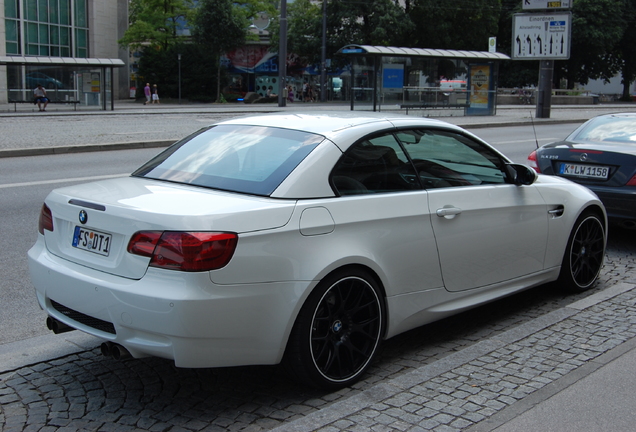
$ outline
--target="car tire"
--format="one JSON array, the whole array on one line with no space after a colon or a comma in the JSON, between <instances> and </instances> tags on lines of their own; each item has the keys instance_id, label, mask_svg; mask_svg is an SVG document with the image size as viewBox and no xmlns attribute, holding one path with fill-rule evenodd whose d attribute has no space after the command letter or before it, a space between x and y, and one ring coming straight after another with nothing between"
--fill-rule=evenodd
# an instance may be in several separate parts
<instances>
[{"instance_id":1,"label":"car tire","mask_svg":"<svg viewBox=\"0 0 636 432\"><path fill-rule=\"evenodd\" d=\"M383 298L377 282L367 271L360 269L347 269L332 274L323 280L310 295L301 309L291 333L284 363L291 375L300 382L322 389L332 390L349 386L358 380L368 368L377 352L384 333L385 321L385 310Z\"/></svg>"},{"instance_id":2,"label":"car tire","mask_svg":"<svg viewBox=\"0 0 636 432\"><path fill-rule=\"evenodd\" d=\"M591 212L586 212L579 217L573 228L568 241L561 268L559 279L560 285L568 291L581 292L590 288L596 281L603 265L606 241L604 224L600 216Z\"/></svg>"}]
</instances>

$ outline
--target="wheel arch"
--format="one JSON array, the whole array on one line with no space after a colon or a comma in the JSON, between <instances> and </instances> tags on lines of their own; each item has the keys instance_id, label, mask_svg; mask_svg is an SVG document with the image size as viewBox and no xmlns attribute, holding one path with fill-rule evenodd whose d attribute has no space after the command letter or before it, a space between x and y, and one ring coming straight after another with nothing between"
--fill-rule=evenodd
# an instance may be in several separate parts
<instances>
[{"instance_id":1,"label":"wheel arch","mask_svg":"<svg viewBox=\"0 0 636 432\"><path fill-rule=\"evenodd\" d=\"M595 284L602 269L607 242L607 236L608 223L607 216L602 205L592 203L582 209L577 215L567 241L560 269L560 273L557 281L564 290L570 292L581 292L590 288ZM602 238L602 245L599 241L600 239L593 228L583 227L590 219L594 219L600 226ZM579 236L580 230L583 233Z\"/></svg>"},{"instance_id":2,"label":"wheel arch","mask_svg":"<svg viewBox=\"0 0 636 432\"><path fill-rule=\"evenodd\" d=\"M357 262L359 263L351 263L343 264L334 268L330 269L319 277L304 294L299 300L292 319L286 333L285 340L281 354L282 358L289 345L291 332L299 317L301 311L311 295L317 288L321 282L339 272L343 272L356 270L360 270L369 274L377 285L380 291L380 298L384 313L382 319L383 320L382 327L382 338L385 339L388 332L389 315L386 288L379 274L370 266Z\"/></svg>"},{"instance_id":3,"label":"wheel arch","mask_svg":"<svg viewBox=\"0 0 636 432\"><path fill-rule=\"evenodd\" d=\"M360 378L369 365L387 334L388 318L388 305L385 287L379 274L370 267L359 263L348 263L332 269L314 283L306 292L302 299L298 301L294 318L291 320L290 331L284 344L281 359L281 364L297 381L322 388L338 388L342 385L336 381L328 382L322 380L330 380L323 372L319 372L324 378L317 379L317 370L309 366L304 366L307 362L301 360L309 353L308 346L304 347L304 333L309 326L313 326L313 318L307 313L313 311L332 288L337 286L345 279L356 278L365 281L365 285L370 286L376 294L381 313L380 332L376 333L374 346L368 357L351 378L355 382ZM318 364L314 363L314 368L319 368Z\"/></svg>"}]
</instances>

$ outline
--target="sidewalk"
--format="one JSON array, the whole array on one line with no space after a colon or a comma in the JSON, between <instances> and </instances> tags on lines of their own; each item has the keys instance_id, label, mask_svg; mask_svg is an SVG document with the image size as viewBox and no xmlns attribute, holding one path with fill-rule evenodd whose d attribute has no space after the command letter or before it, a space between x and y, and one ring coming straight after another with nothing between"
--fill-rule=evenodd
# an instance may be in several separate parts
<instances>
[{"instance_id":1,"label":"sidewalk","mask_svg":"<svg viewBox=\"0 0 636 432\"><path fill-rule=\"evenodd\" d=\"M326 111L351 111L347 103L296 103L283 107L272 104L165 104L148 106L130 101L120 101L115 106L115 111L74 111L69 108L55 107L45 113L24 111L15 113L5 105L0 107L0 121L3 131L0 141L0 157L8 157L119 149L154 147L164 147L202 127L220 120L244 115L275 112ZM496 116L458 116L456 112L441 109L427 110L410 110L409 116L429 116L470 129L501 126L534 125L562 123L581 123L597 114L636 110L636 104L606 104L602 105L552 106L550 119L534 119L536 108L531 106L498 106ZM404 113L393 106L382 106L383 112Z\"/></svg>"},{"instance_id":2,"label":"sidewalk","mask_svg":"<svg viewBox=\"0 0 636 432\"><path fill-rule=\"evenodd\" d=\"M360 425L366 430L425 430L482 432L489 431L556 431L563 432L632 431L636 422L636 393L632 391L636 380L633 368L636 364L636 313L623 314L622 309L636 301L636 286L632 283L621 283L561 309L519 326L497 337L482 341L433 364L421 367L404 376L378 385L336 406L332 406L274 429L275 432L289 432L355 430ZM605 337L598 337L601 330Z\"/></svg>"}]
</instances>

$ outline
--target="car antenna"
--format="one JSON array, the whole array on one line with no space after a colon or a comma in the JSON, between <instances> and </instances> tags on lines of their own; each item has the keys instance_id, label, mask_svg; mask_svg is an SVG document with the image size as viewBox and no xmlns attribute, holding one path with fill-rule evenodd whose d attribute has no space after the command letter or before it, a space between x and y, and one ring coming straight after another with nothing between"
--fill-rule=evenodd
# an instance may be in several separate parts
<instances>
[{"instance_id":1,"label":"car antenna","mask_svg":"<svg viewBox=\"0 0 636 432\"><path fill-rule=\"evenodd\" d=\"M539 147L538 140L535 127L532 111L530 111L530 116L533 129L535 140L537 150Z\"/></svg>"}]
</instances>

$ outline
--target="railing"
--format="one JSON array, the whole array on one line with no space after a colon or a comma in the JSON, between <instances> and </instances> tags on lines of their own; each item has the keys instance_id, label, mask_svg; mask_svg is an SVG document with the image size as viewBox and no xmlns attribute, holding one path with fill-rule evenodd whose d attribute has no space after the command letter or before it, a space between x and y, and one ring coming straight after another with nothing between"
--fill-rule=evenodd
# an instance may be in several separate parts
<instances>
[{"instance_id":1,"label":"railing","mask_svg":"<svg viewBox=\"0 0 636 432\"><path fill-rule=\"evenodd\" d=\"M78 91L73 89L46 89L46 93L48 98L55 101L78 100ZM33 100L34 96L33 89L8 89L7 94L8 100Z\"/></svg>"},{"instance_id":2,"label":"railing","mask_svg":"<svg viewBox=\"0 0 636 432\"><path fill-rule=\"evenodd\" d=\"M466 107L468 103L469 92L464 89L453 90L449 89L443 89L439 87L419 87L407 86L403 88L401 105L405 106L409 105L434 108L455 107Z\"/></svg>"}]
</instances>

